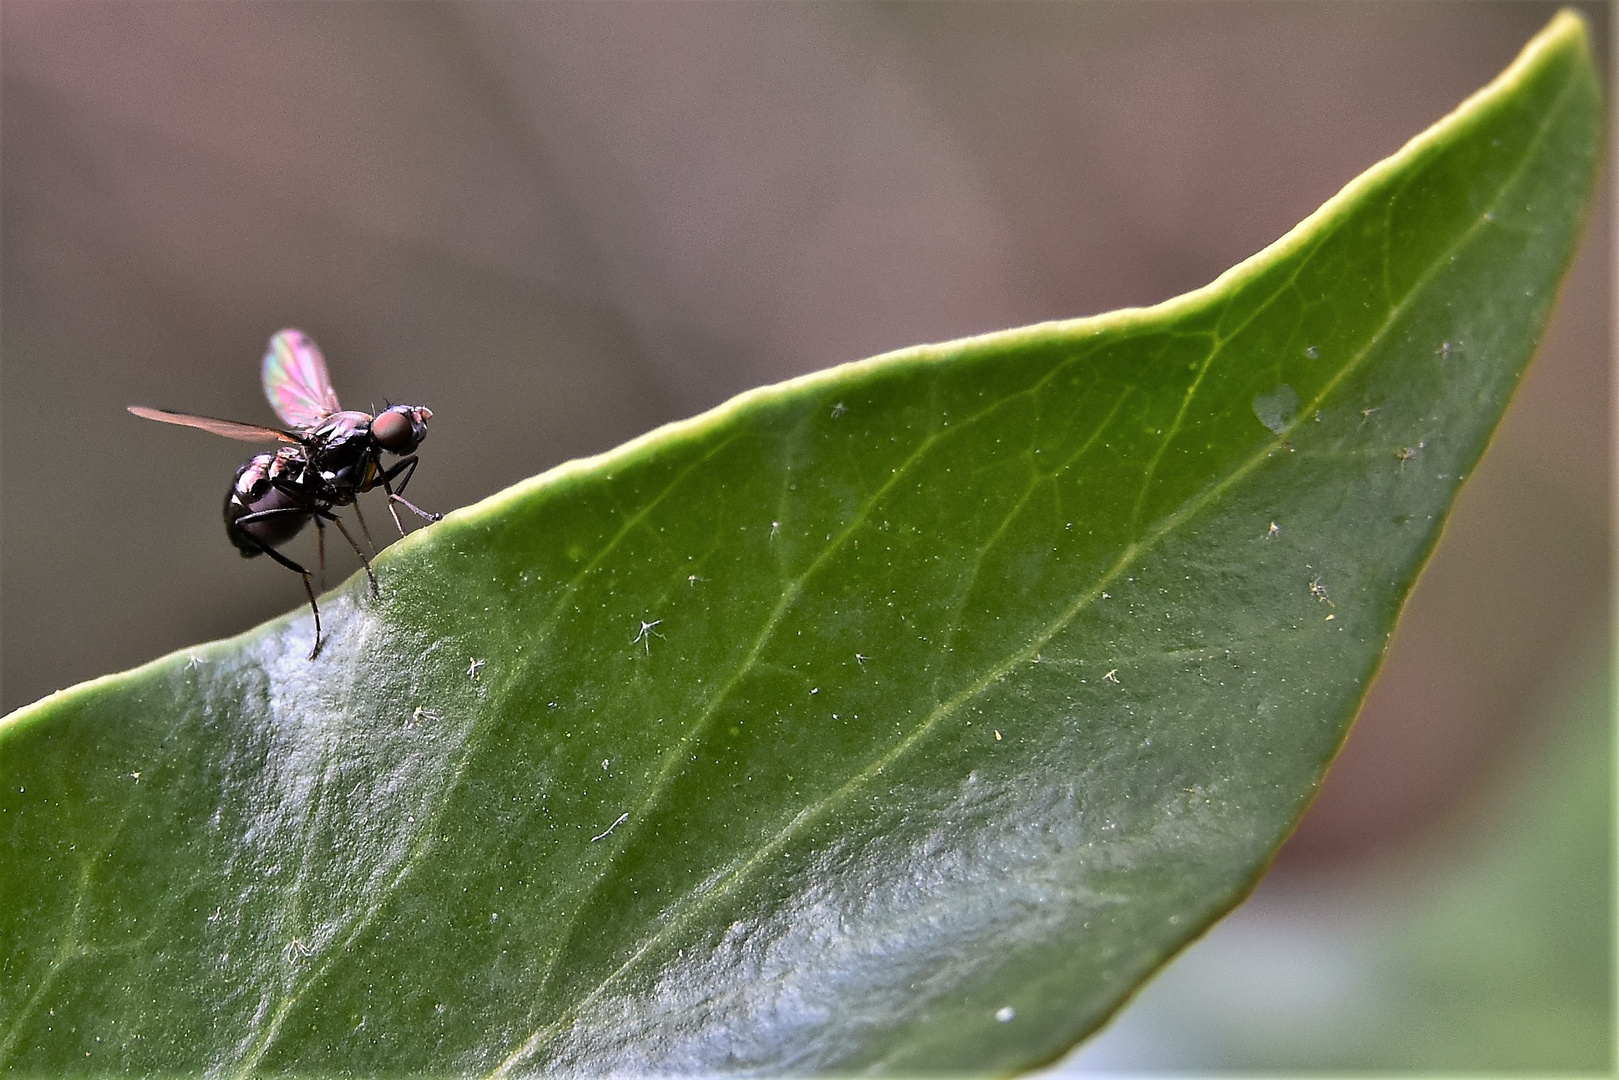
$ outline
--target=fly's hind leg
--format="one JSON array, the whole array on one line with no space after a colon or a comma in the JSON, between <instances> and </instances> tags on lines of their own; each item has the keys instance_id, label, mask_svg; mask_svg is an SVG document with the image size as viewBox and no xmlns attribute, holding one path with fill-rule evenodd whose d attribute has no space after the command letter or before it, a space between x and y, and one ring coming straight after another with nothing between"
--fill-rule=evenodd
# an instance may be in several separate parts
<instances>
[{"instance_id":1,"label":"fly's hind leg","mask_svg":"<svg viewBox=\"0 0 1619 1080\"><path fill-rule=\"evenodd\" d=\"M322 641L319 610L309 572L299 564L245 531L239 531L239 535L261 552L287 568L300 575L311 607L315 629L314 643L308 657L312 661L319 652ZM234 524L248 523L265 520L288 512L309 513L305 508L289 507L256 512L237 519Z\"/></svg>"}]
</instances>

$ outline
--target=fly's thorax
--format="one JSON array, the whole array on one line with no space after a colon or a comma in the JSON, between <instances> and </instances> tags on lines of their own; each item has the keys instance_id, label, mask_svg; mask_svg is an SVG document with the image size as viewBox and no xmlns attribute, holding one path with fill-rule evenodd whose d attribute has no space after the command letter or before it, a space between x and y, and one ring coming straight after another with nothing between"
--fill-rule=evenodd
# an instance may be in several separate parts
<instances>
[{"instance_id":1,"label":"fly's thorax","mask_svg":"<svg viewBox=\"0 0 1619 1080\"><path fill-rule=\"evenodd\" d=\"M353 492L365 490L368 481L376 470L376 451L367 444L350 444L320 454L314 461L320 482L333 492L338 501L351 501Z\"/></svg>"},{"instance_id":2,"label":"fly's thorax","mask_svg":"<svg viewBox=\"0 0 1619 1080\"><path fill-rule=\"evenodd\" d=\"M354 411L346 411L333 414L307 435L309 461L323 483L341 492L360 489L369 471L368 464L377 455L370 429L372 418L370 414Z\"/></svg>"},{"instance_id":3,"label":"fly's thorax","mask_svg":"<svg viewBox=\"0 0 1619 1080\"><path fill-rule=\"evenodd\" d=\"M367 413L356 411L340 411L331 414L315 427L309 430L306 437L309 445L315 452L332 452L357 443L369 443L373 416Z\"/></svg>"}]
</instances>

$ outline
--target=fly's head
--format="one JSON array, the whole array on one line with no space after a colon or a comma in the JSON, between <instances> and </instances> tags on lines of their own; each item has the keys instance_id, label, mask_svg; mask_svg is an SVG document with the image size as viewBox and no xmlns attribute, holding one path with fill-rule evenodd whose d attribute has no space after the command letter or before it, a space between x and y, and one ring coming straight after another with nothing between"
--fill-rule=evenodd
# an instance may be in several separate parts
<instances>
[{"instance_id":1,"label":"fly's head","mask_svg":"<svg viewBox=\"0 0 1619 1080\"><path fill-rule=\"evenodd\" d=\"M392 454L401 455L411 453L422 442L426 434L426 421L434 415L425 407L406 405L394 405L376 415L371 424L371 433L377 444Z\"/></svg>"}]
</instances>

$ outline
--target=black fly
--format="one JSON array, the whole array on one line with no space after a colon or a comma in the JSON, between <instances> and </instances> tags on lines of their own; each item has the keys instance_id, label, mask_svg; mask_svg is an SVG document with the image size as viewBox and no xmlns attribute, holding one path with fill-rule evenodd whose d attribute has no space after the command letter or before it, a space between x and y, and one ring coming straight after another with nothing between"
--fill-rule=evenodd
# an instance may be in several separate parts
<instances>
[{"instance_id":1,"label":"black fly","mask_svg":"<svg viewBox=\"0 0 1619 1080\"><path fill-rule=\"evenodd\" d=\"M253 456L238 469L224 501L226 535L245 558L264 554L301 575L316 623L312 660L321 645L319 613L309 571L274 548L293 538L312 519L320 532L320 558L324 566L324 524L330 520L362 559L374 596L377 588L368 558L332 509L353 504L359 516L358 495L382 486L397 529L405 535L394 504L402 505L430 522L443 517L420 509L402 496L419 460L413 452L424 439L431 411L421 406L395 405L375 415L341 409L318 346L302 332L288 328L274 335L263 361L262 380L266 396L288 429L278 429L133 405L128 410L141 418L194 427L246 442L280 441L289 445ZM385 468L381 462L384 452L402 458Z\"/></svg>"}]
</instances>

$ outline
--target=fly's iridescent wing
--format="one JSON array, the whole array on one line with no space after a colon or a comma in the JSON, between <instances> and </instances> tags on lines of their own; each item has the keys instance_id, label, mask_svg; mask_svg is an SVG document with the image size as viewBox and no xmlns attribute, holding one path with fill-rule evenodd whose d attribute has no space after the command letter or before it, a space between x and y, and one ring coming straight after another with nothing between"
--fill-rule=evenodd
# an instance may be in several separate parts
<instances>
[{"instance_id":1,"label":"fly's iridescent wing","mask_svg":"<svg viewBox=\"0 0 1619 1080\"><path fill-rule=\"evenodd\" d=\"M128 411L140 417L165 423L193 427L236 440L259 443L274 441L293 443L299 442L292 434L276 429L255 425L141 406L128 406Z\"/></svg>"},{"instance_id":2,"label":"fly's iridescent wing","mask_svg":"<svg viewBox=\"0 0 1619 1080\"><path fill-rule=\"evenodd\" d=\"M322 354L314 342L299 330L285 329L272 336L262 367L262 384L267 398L278 415L292 428L311 429L340 409Z\"/></svg>"}]
</instances>

